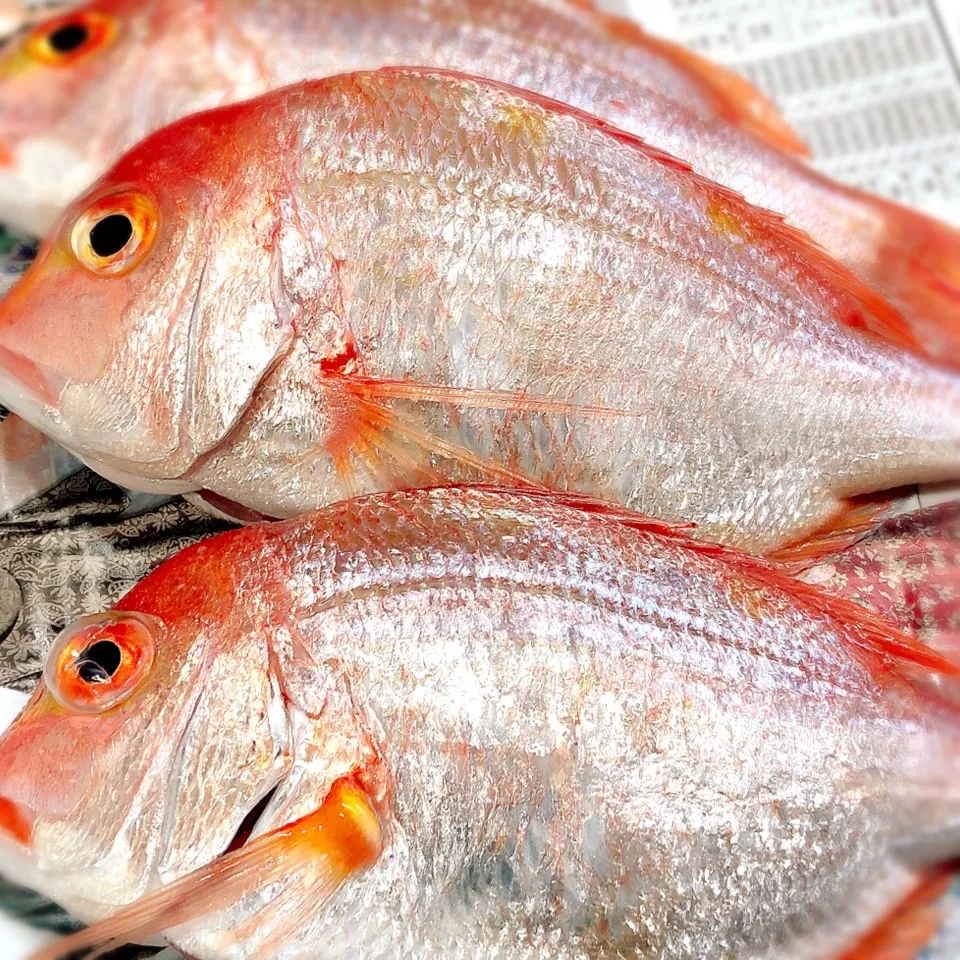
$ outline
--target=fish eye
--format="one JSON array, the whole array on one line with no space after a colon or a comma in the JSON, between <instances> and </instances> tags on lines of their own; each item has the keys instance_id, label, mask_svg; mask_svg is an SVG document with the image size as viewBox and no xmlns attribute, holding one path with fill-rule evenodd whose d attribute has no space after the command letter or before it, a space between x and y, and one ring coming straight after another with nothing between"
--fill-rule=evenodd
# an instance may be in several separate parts
<instances>
[{"instance_id":1,"label":"fish eye","mask_svg":"<svg viewBox=\"0 0 960 960\"><path fill-rule=\"evenodd\" d=\"M159 213L155 202L148 195L135 191L124 191L99 198L79 216L72 230L71 243L75 256L86 269L99 276L119 276L127 273L139 265L152 249L159 224Z\"/></svg>"},{"instance_id":2,"label":"fish eye","mask_svg":"<svg viewBox=\"0 0 960 960\"><path fill-rule=\"evenodd\" d=\"M71 53L86 43L89 38L89 31L84 23L68 23L59 27L48 35L48 42L51 48L57 52L63 54Z\"/></svg>"},{"instance_id":3,"label":"fish eye","mask_svg":"<svg viewBox=\"0 0 960 960\"><path fill-rule=\"evenodd\" d=\"M142 614L122 612L110 612L81 618L66 628L59 636L45 666L44 680L53 697L64 707L81 713L100 713L117 706L129 698L150 674L156 655L155 638L159 629L159 622Z\"/></svg>"},{"instance_id":4,"label":"fish eye","mask_svg":"<svg viewBox=\"0 0 960 960\"><path fill-rule=\"evenodd\" d=\"M116 673L122 661L122 652L118 644L112 640L99 640L83 651L76 664L77 675L87 684L100 683L108 683Z\"/></svg>"},{"instance_id":5,"label":"fish eye","mask_svg":"<svg viewBox=\"0 0 960 960\"><path fill-rule=\"evenodd\" d=\"M80 11L50 20L36 27L28 36L26 43L27 52L42 63L55 66L71 65L104 48L114 39L117 29L116 21L108 15L92 11Z\"/></svg>"},{"instance_id":6,"label":"fish eye","mask_svg":"<svg viewBox=\"0 0 960 960\"><path fill-rule=\"evenodd\" d=\"M128 216L122 213L108 215L99 221L90 229L89 240L91 248L97 256L104 259L114 256L122 251L133 236L133 224Z\"/></svg>"}]
</instances>

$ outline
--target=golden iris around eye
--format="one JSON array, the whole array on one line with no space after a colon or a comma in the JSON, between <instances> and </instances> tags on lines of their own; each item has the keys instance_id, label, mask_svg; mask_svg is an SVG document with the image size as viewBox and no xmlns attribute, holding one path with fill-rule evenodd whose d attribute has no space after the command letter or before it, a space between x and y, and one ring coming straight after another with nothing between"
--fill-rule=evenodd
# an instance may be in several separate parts
<instances>
[{"instance_id":1,"label":"golden iris around eye","mask_svg":"<svg viewBox=\"0 0 960 960\"><path fill-rule=\"evenodd\" d=\"M132 695L150 675L156 655L155 637L160 628L158 620L137 613L109 612L82 618L64 630L56 642L44 669L44 680L53 697L66 708L85 713L99 713L117 706Z\"/></svg>"},{"instance_id":2,"label":"golden iris around eye","mask_svg":"<svg viewBox=\"0 0 960 960\"><path fill-rule=\"evenodd\" d=\"M36 61L55 66L63 66L72 64L103 49L113 41L117 32L116 20L108 15L92 11L80 11L73 14L67 14L41 24L29 34L26 43L26 50Z\"/></svg>"},{"instance_id":3,"label":"golden iris around eye","mask_svg":"<svg viewBox=\"0 0 960 960\"><path fill-rule=\"evenodd\" d=\"M82 265L92 273L102 276L116 276L126 274L141 263L153 247L159 225L159 213L156 203L148 195L135 191L124 191L100 198L79 216L72 230L71 243L74 254Z\"/></svg>"}]
</instances>

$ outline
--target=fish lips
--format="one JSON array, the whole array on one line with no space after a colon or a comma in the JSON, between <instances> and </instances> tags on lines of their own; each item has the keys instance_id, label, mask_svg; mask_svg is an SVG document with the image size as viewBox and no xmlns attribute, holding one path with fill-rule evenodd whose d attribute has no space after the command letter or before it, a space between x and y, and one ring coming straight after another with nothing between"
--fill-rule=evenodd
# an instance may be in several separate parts
<instances>
[{"instance_id":1,"label":"fish lips","mask_svg":"<svg viewBox=\"0 0 960 960\"><path fill-rule=\"evenodd\" d=\"M65 425L60 414L60 401L70 383L52 371L12 350L0 344L0 401L37 429L50 436L69 449L89 467L107 479L121 486L146 492L174 495L193 491L199 488L196 483L177 478L151 479L135 472L130 463L122 466L86 453L87 444Z\"/></svg>"}]
</instances>

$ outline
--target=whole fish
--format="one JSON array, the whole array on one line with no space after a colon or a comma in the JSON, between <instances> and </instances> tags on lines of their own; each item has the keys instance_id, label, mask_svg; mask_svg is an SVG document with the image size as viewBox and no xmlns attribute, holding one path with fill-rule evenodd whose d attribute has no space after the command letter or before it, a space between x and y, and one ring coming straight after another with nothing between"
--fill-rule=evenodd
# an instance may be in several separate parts
<instances>
[{"instance_id":1,"label":"whole fish","mask_svg":"<svg viewBox=\"0 0 960 960\"><path fill-rule=\"evenodd\" d=\"M579 504L496 490L444 489L360 498L290 522L246 528L204 542L167 561L106 614L86 617L65 631L50 654L43 684L0 744L0 845L4 870L99 924L37 956L47 959L104 941L165 936L199 960L375 958L656 958L667 960L851 960L866 937L891 936L886 919L942 883L936 863L958 852L958 710L938 700L930 671L956 669L859 607L784 577L767 563L698 542L664 525Z\"/></svg>"},{"instance_id":2,"label":"whole fish","mask_svg":"<svg viewBox=\"0 0 960 960\"><path fill-rule=\"evenodd\" d=\"M0 400L126 487L207 492L229 510L288 517L352 494L451 481L526 483L596 495L668 520L697 523L700 534L760 551L774 550L851 519L850 496L960 475L960 377L926 364L900 346L910 339L887 304L782 222L643 143L582 113L488 81L418 69L388 69L319 81L183 120L138 145L66 213L28 272L0 306Z\"/></svg>"},{"instance_id":3,"label":"whole fish","mask_svg":"<svg viewBox=\"0 0 960 960\"><path fill-rule=\"evenodd\" d=\"M803 145L766 100L744 80L678 46L642 32L634 23L601 12L581 0L103 0L45 23L13 44L0 62L0 141L8 162L0 171L0 210L14 222L40 232L125 149L165 123L194 111L256 95L301 80L391 65L419 65L454 69L527 88L590 112L691 163L698 172L741 193L754 204L780 212L868 282L894 298L928 351L960 364L960 233L902 206L831 181L802 162Z\"/></svg>"}]
</instances>

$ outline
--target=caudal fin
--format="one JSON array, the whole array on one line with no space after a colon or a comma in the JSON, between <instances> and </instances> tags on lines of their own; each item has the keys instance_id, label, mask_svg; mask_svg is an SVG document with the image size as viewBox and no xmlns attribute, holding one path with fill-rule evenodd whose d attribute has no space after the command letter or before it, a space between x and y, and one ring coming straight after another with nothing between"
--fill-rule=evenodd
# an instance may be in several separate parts
<instances>
[{"instance_id":1,"label":"caudal fin","mask_svg":"<svg viewBox=\"0 0 960 960\"><path fill-rule=\"evenodd\" d=\"M960 500L891 518L880 525L874 534L809 568L802 577L805 581L822 586L832 593L861 603L892 621L905 632L916 636L953 661L958 662L960 630Z\"/></svg>"},{"instance_id":2,"label":"caudal fin","mask_svg":"<svg viewBox=\"0 0 960 960\"><path fill-rule=\"evenodd\" d=\"M876 256L874 283L888 294L898 307L926 353L943 364L960 369L960 230L898 204L883 203L883 215L886 222L886 240Z\"/></svg>"}]
</instances>

